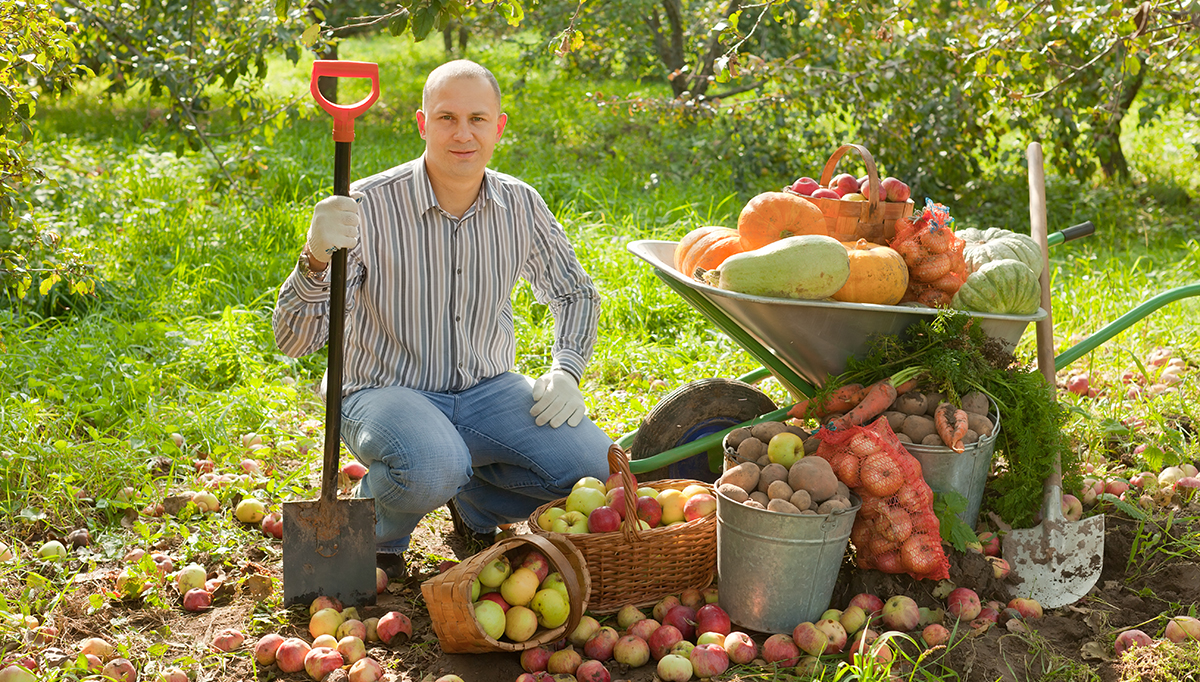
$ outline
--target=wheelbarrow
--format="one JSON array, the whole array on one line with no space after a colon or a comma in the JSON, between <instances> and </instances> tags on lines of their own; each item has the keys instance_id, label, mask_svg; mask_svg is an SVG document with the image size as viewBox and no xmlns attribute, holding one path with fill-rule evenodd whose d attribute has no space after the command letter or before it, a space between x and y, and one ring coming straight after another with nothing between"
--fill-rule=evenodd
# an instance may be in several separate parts
<instances>
[{"instance_id":1,"label":"wheelbarrow","mask_svg":"<svg viewBox=\"0 0 1200 682\"><path fill-rule=\"evenodd\" d=\"M676 241L636 240L626 245L630 252L651 266L658 277L763 366L734 379L708 378L685 384L655 405L636 430L623 435L616 442L631 453L630 471L651 480L664 477L714 481L722 470L722 438L734 429L766 421L785 421L791 405L780 407L753 385L773 375L797 401L813 396L829 376L843 373L849 358L865 355L873 336L881 334L898 335L914 323L936 317L935 309L826 301L787 300L753 296L718 289L675 270L672 264ZM1154 296L1053 358L1055 372L1070 364L1165 305L1200 294L1200 283L1177 287ZM1026 316L973 313L987 333L1014 348L1029 325L1047 317L1047 311L1041 308L1035 314ZM1048 235L1046 249L1092 234L1095 226L1089 221Z\"/></svg>"}]
</instances>

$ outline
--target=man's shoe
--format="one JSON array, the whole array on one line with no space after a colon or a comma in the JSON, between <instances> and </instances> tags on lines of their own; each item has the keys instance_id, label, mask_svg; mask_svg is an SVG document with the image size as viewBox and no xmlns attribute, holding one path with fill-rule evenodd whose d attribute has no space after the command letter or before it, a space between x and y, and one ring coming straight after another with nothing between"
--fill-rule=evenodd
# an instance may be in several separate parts
<instances>
[{"instance_id":1,"label":"man's shoe","mask_svg":"<svg viewBox=\"0 0 1200 682\"><path fill-rule=\"evenodd\" d=\"M476 532L467 525L463 519L454 499L450 499L447 503L451 516L454 534L481 548L486 548L491 546L495 542L497 535L496 531L486 532Z\"/></svg>"},{"instance_id":2,"label":"man's shoe","mask_svg":"<svg viewBox=\"0 0 1200 682\"><path fill-rule=\"evenodd\" d=\"M408 575L407 566L402 553L383 553L381 552L376 554L377 562L377 567L383 570L387 576L389 581L398 580L404 580Z\"/></svg>"}]
</instances>

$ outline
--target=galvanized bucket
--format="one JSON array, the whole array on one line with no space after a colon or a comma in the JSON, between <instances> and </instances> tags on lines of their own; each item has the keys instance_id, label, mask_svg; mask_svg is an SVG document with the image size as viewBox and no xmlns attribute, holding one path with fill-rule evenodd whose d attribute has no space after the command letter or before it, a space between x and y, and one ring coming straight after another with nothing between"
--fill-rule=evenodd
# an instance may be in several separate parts
<instances>
[{"instance_id":1,"label":"galvanized bucket","mask_svg":"<svg viewBox=\"0 0 1200 682\"><path fill-rule=\"evenodd\" d=\"M953 491L967 497L967 509L958 515L962 521L974 529L980 510L987 477L990 470L995 444L1000 428L999 414L993 411L989 416L994 422L992 434L966 446L963 453L956 453L947 446L942 446L902 443L903 447L920 462L924 479L934 493Z\"/></svg>"},{"instance_id":2,"label":"galvanized bucket","mask_svg":"<svg viewBox=\"0 0 1200 682\"><path fill-rule=\"evenodd\" d=\"M798 623L815 621L829 606L852 526L861 501L852 495L853 507L845 511L824 515L785 514L758 509L735 502L717 491L717 567L719 579L719 603L734 623L754 631L790 634Z\"/></svg>"}]
</instances>

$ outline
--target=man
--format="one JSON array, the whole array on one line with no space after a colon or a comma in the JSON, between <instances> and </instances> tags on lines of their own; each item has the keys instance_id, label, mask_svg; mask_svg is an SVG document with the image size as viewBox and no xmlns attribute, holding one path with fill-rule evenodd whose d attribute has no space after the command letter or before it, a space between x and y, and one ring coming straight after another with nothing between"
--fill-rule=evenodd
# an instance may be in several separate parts
<instances>
[{"instance_id":1,"label":"man","mask_svg":"<svg viewBox=\"0 0 1200 682\"><path fill-rule=\"evenodd\" d=\"M404 572L402 554L423 515L449 501L456 532L489 538L500 525L522 520L544 502L566 495L581 476L606 477L609 437L589 420L578 384L594 346L601 299L578 262L564 232L535 190L517 179L485 168L506 126L497 81L488 69L465 59L444 64L429 74L415 121L426 146L422 157L354 183L355 198L332 196L317 203L303 253L281 289L273 321L278 346L293 358L314 352L327 342L329 305L328 264L335 249L348 248L342 438L349 451L369 468L356 495L375 499L378 562L394 577ZM538 301L549 305L556 321L552 368L535 381L512 372L516 343L510 297L519 277L528 280Z\"/></svg>"}]
</instances>

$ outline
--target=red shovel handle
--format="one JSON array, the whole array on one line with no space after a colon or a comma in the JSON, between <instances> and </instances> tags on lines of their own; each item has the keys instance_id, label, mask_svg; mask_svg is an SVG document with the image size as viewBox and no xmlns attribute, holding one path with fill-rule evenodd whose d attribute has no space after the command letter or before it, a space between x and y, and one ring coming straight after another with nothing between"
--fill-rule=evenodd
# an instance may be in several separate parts
<instances>
[{"instance_id":1,"label":"red shovel handle","mask_svg":"<svg viewBox=\"0 0 1200 682\"><path fill-rule=\"evenodd\" d=\"M333 137L336 142L352 142L354 138L354 119L368 109L380 95L378 64L367 62L332 60L316 60L313 64L310 91L320 106L334 117ZM328 101L321 93L318 86L320 76L336 77L369 78L372 82L372 92L361 101L350 105L341 105Z\"/></svg>"}]
</instances>

